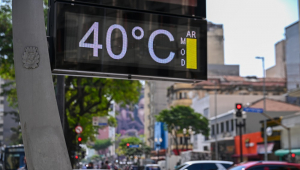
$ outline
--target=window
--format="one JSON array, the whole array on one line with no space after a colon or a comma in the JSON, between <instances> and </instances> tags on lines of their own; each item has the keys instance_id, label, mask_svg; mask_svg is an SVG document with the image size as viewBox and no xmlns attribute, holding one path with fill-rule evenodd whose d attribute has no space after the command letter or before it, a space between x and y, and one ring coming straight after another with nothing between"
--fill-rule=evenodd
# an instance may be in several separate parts
<instances>
[{"instance_id":1,"label":"window","mask_svg":"<svg viewBox=\"0 0 300 170\"><path fill-rule=\"evenodd\" d=\"M203 149L204 151L208 151L208 146L204 146Z\"/></svg>"},{"instance_id":2,"label":"window","mask_svg":"<svg viewBox=\"0 0 300 170\"><path fill-rule=\"evenodd\" d=\"M216 164L212 163L204 163L203 165L202 163L202 167L201 170L218 170L218 166L217 168Z\"/></svg>"},{"instance_id":3,"label":"window","mask_svg":"<svg viewBox=\"0 0 300 170\"><path fill-rule=\"evenodd\" d=\"M231 123L231 131L234 131L234 120L232 118Z\"/></svg>"},{"instance_id":4,"label":"window","mask_svg":"<svg viewBox=\"0 0 300 170\"><path fill-rule=\"evenodd\" d=\"M229 121L226 121L226 130L225 131L229 132L230 131L229 126Z\"/></svg>"},{"instance_id":5,"label":"window","mask_svg":"<svg viewBox=\"0 0 300 170\"><path fill-rule=\"evenodd\" d=\"M188 164L184 164L179 166L174 170L178 170L182 168Z\"/></svg>"},{"instance_id":6,"label":"window","mask_svg":"<svg viewBox=\"0 0 300 170\"><path fill-rule=\"evenodd\" d=\"M203 111L203 113L204 117L208 118L209 110L209 108L205 108Z\"/></svg>"},{"instance_id":7,"label":"window","mask_svg":"<svg viewBox=\"0 0 300 170\"><path fill-rule=\"evenodd\" d=\"M183 98L186 99L187 97L187 93L185 91L183 94Z\"/></svg>"},{"instance_id":8,"label":"window","mask_svg":"<svg viewBox=\"0 0 300 170\"><path fill-rule=\"evenodd\" d=\"M219 134L219 124L217 124L216 127L216 134Z\"/></svg>"},{"instance_id":9,"label":"window","mask_svg":"<svg viewBox=\"0 0 300 170\"><path fill-rule=\"evenodd\" d=\"M223 164L221 165L227 169L233 165L234 164L228 164L222 163Z\"/></svg>"},{"instance_id":10,"label":"window","mask_svg":"<svg viewBox=\"0 0 300 170\"><path fill-rule=\"evenodd\" d=\"M212 131L212 135L215 135L215 129L213 124L211 127Z\"/></svg>"},{"instance_id":11,"label":"window","mask_svg":"<svg viewBox=\"0 0 300 170\"><path fill-rule=\"evenodd\" d=\"M180 91L179 95L179 99L182 99L182 93Z\"/></svg>"},{"instance_id":12,"label":"window","mask_svg":"<svg viewBox=\"0 0 300 170\"><path fill-rule=\"evenodd\" d=\"M224 123L222 121L221 126L221 133L225 132L224 131Z\"/></svg>"},{"instance_id":13,"label":"window","mask_svg":"<svg viewBox=\"0 0 300 170\"><path fill-rule=\"evenodd\" d=\"M185 169L190 170L202 170L201 165L202 164L193 164L189 166Z\"/></svg>"}]
</instances>

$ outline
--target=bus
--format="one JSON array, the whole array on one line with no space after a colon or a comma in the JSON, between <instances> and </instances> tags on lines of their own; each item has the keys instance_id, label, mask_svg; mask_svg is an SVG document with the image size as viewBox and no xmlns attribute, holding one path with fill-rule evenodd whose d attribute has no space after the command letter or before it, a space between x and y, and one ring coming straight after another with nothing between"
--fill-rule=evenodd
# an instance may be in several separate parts
<instances>
[{"instance_id":1,"label":"bus","mask_svg":"<svg viewBox=\"0 0 300 170\"><path fill-rule=\"evenodd\" d=\"M25 166L24 158L25 156L24 146L22 145L13 145L9 146L5 146L1 148L0 161L1 159L2 167L0 167L0 170L16 170L20 168L21 167Z\"/></svg>"}]
</instances>

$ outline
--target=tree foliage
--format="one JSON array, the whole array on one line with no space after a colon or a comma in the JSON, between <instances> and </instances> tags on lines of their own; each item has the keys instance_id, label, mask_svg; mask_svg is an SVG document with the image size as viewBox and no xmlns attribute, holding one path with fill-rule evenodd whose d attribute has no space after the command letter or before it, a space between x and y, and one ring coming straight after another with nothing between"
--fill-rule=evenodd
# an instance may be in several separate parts
<instances>
[{"instance_id":1,"label":"tree foliage","mask_svg":"<svg viewBox=\"0 0 300 170\"><path fill-rule=\"evenodd\" d=\"M107 148L113 144L111 140L109 139L103 139L101 140L96 140L93 146L91 147L94 149L98 151L107 149Z\"/></svg>"},{"instance_id":2,"label":"tree foliage","mask_svg":"<svg viewBox=\"0 0 300 170\"><path fill-rule=\"evenodd\" d=\"M148 146L142 141L139 138L135 137L127 137L129 138L125 138L121 139L121 140L119 144L120 149L121 149L125 156L137 156L139 157L144 154L147 155L149 155L151 151L151 148ZM129 143L131 145L139 145L139 147L137 148L127 148L127 143Z\"/></svg>"},{"instance_id":3,"label":"tree foliage","mask_svg":"<svg viewBox=\"0 0 300 170\"><path fill-rule=\"evenodd\" d=\"M157 116L156 114L156 119L157 121L166 123L166 127L167 131L171 134L175 142L178 154L178 146L177 135L181 133L185 127L187 129L191 126L193 131L197 134L202 133L205 137L209 135L208 119L200 114L201 113L196 113L192 108L185 106L174 106L176 107L171 107L170 111L166 109L161 111Z\"/></svg>"}]
</instances>

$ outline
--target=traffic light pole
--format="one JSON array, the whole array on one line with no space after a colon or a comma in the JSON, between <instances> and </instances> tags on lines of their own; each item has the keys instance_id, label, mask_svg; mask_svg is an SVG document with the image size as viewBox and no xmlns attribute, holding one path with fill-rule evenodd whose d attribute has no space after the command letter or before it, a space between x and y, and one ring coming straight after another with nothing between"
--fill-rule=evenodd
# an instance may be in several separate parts
<instances>
[{"instance_id":1,"label":"traffic light pole","mask_svg":"<svg viewBox=\"0 0 300 170\"><path fill-rule=\"evenodd\" d=\"M242 133L242 128L245 127L245 123L239 122L237 124L237 118L236 120L236 125L239 129L240 144L240 162L243 162L243 148Z\"/></svg>"}]
</instances>

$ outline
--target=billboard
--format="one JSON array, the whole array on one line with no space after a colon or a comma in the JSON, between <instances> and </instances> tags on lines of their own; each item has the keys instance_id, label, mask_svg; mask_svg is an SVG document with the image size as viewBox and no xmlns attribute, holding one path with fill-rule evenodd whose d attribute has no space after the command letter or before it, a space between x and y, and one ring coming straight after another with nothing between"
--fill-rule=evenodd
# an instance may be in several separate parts
<instances>
[{"instance_id":1,"label":"billboard","mask_svg":"<svg viewBox=\"0 0 300 170\"><path fill-rule=\"evenodd\" d=\"M121 136L130 136L139 137L139 135L144 135L144 95L143 92L139 98L139 102L133 105L127 105L123 107L119 104L115 104L115 109L118 114L116 117L118 124L116 131L117 134L121 134Z\"/></svg>"}]
</instances>

